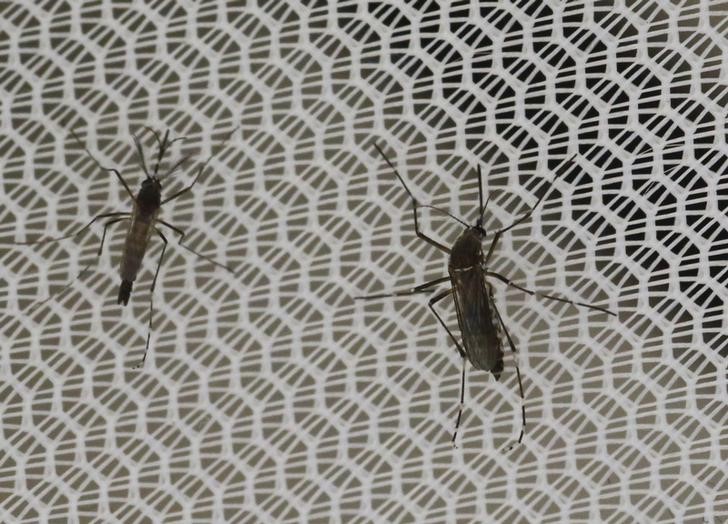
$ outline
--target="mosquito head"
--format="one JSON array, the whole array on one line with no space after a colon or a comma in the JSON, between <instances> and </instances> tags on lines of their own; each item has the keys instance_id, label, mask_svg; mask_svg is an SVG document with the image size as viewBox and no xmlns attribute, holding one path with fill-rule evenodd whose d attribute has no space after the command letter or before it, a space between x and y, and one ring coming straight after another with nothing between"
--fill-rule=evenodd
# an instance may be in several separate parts
<instances>
[{"instance_id":1,"label":"mosquito head","mask_svg":"<svg viewBox=\"0 0 728 524\"><path fill-rule=\"evenodd\" d=\"M464 230L455 241L451 249L450 258L450 267L456 269L463 269L472 268L478 266L482 258L482 242L483 238L481 234L482 229L479 230L476 226L470 226Z\"/></svg>"},{"instance_id":2,"label":"mosquito head","mask_svg":"<svg viewBox=\"0 0 728 524\"><path fill-rule=\"evenodd\" d=\"M157 146L157 152L155 162L149 166L152 170L148 169L141 143L138 137L132 133L140 165L148 180L152 181L156 180L157 184L161 178L169 175L183 163L188 159L185 157L174 165L164 174L160 173L160 167L167 152L175 142L186 140L186 136L170 139L170 129L166 130L163 137L152 128L145 126L146 130L153 135L155 141Z\"/></svg>"},{"instance_id":3,"label":"mosquito head","mask_svg":"<svg viewBox=\"0 0 728 524\"><path fill-rule=\"evenodd\" d=\"M150 214L156 211L161 206L161 184L157 177L152 177L144 178L136 200L141 212L145 214Z\"/></svg>"},{"instance_id":4,"label":"mosquito head","mask_svg":"<svg viewBox=\"0 0 728 524\"><path fill-rule=\"evenodd\" d=\"M480 217L472 228L480 237L482 239L486 238L487 233L485 229L482 225L482 221Z\"/></svg>"}]
</instances>

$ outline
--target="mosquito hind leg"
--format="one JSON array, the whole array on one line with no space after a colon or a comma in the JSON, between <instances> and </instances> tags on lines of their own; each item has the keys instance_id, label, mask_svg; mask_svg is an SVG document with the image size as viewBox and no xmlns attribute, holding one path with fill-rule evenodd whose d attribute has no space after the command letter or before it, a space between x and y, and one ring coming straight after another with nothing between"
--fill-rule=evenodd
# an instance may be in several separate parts
<instances>
[{"instance_id":1,"label":"mosquito hind leg","mask_svg":"<svg viewBox=\"0 0 728 524\"><path fill-rule=\"evenodd\" d=\"M460 399L458 413L456 420L455 428L452 439L453 446L455 443L461 420L464 406L465 382L465 375L467 360L467 356L460 343L445 323L434 307L434 305L454 292L453 288L444 291L431 299L428 305L442 326L447 332L454 343L463 361L463 366L461 384Z\"/></svg>"},{"instance_id":2,"label":"mosquito hind leg","mask_svg":"<svg viewBox=\"0 0 728 524\"><path fill-rule=\"evenodd\" d=\"M153 326L153 294L155 289L158 276L168 242L165 236L159 230L155 228L156 233L158 234L163 242L163 245L156 270L153 278L150 290L150 304L149 315L148 330L143 358L136 368L140 368L143 366L146 359L149 347L151 334Z\"/></svg>"},{"instance_id":3,"label":"mosquito hind leg","mask_svg":"<svg viewBox=\"0 0 728 524\"><path fill-rule=\"evenodd\" d=\"M491 276L503 282L509 286L524 292L530 295L546 298L550 300L556 301L590 309L602 312L616 317L617 314L605 308L591 304L579 302L532 290L519 285L508 278L496 272L490 271L486 271L486 275Z\"/></svg>"},{"instance_id":4,"label":"mosquito hind leg","mask_svg":"<svg viewBox=\"0 0 728 524\"><path fill-rule=\"evenodd\" d=\"M522 428L518 439L517 444L521 444L525 433L526 421L525 398L519 366L514 357L514 363L516 370L522 404ZM492 306L498 318L499 323L505 333L510 347L515 357L517 354L517 350L510 334L504 323L495 303L496 302L492 302ZM509 450L513 448L513 445L510 445Z\"/></svg>"}]
</instances>

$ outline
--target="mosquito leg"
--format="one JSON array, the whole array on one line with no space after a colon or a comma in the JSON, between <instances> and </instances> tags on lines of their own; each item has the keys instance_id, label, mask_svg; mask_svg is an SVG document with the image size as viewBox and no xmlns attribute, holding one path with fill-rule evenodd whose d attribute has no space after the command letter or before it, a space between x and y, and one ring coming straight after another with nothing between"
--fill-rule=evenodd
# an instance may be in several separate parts
<instances>
[{"instance_id":1,"label":"mosquito leg","mask_svg":"<svg viewBox=\"0 0 728 524\"><path fill-rule=\"evenodd\" d=\"M187 192L191 190L198 180L203 171L210 159L198 170L198 171L190 185L175 193L173 195L162 201L162 205L163 205L177 198Z\"/></svg>"},{"instance_id":2,"label":"mosquito leg","mask_svg":"<svg viewBox=\"0 0 728 524\"><path fill-rule=\"evenodd\" d=\"M80 229L73 233L60 237L36 240L35 241L13 242L8 243L7 245L31 245L51 243L75 237L87 230L90 226L98 220L103 218L118 217L127 217L131 214L127 212L112 212L110 213L106 213L100 214L95 217Z\"/></svg>"},{"instance_id":3,"label":"mosquito leg","mask_svg":"<svg viewBox=\"0 0 728 524\"><path fill-rule=\"evenodd\" d=\"M438 242L426 235L420 231L417 216L417 209L418 205L417 201L413 199L413 214L415 231L417 236L429 244L446 253L450 254L451 250L442 244Z\"/></svg>"},{"instance_id":4,"label":"mosquito leg","mask_svg":"<svg viewBox=\"0 0 728 524\"><path fill-rule=\"evenodd\" d=\"M175 193L171 196L161 202L161 206L162 205L175 199L187 192L191 190L192 188L197 182L203 172L213 157L211 154L197 172L191 184L188 186ZM240 126L236 126L225 139L220 147L222 149L227 143Z\"/></svg>"},{"instance_id":5,"label":"mosquito leg","mask_svg":"<svg viewBox=\"0 0 728 524\"><path fill-rule=\"evenodd\" d=\"M171 174L189 159L189 156L185 156L175 164L174 163L173 167L168 170L163 176L167 176Z\"/></svg>"},{"instance_id":6,"label":"mosquito leg","mask_svg":"<svg viewBox=\"0 0 728 524\"><path fill-rule=\"evenodd\" d=\"M139 158L140 164L147 178L151 178L150 177L146 164L142 148L138 138L134 133L131 133L137 152Z\"/></svg>"},{"instance_id":7,"label":"mosquito leg","mask_svg":"<svg viewBox=\"0 0 728 524\"><path fill-rule=\"evenodd\" d=\"M519 387L520 394L522 401L522 428L517 442L518 444L522 443L522 440L525 433L526 421L525 399L519 367L516 360L515 365ZM515 357L517 354L517 350L509 332L505 325L494 301L492 303L493 308L496 313L499 322L505 334L511 349ZM509 450L513 448L512 444L509 449Z\"/></svg>"},{"instance_id":8,"label":"mosquito leg","mask_svg":"<svg viewBox=\"0 0 728 524\"><path fill-rule=\"evenodd\" d=\"M493 239L490 245L487 253L485 257L483 262L483 266L486 267L495 249L499 239L502 233L501 231L497 231L494 235Z\"/></svg>"},{"instance_id":9,"label":"mosquito leg","mask_svg":"<svg viewBox=\"0 0 728 524\"><path fill-rule=\"evenodd\" d=\"M508 285L533 296L537 296L564 303L596 310L616 317L617 314L605 308L590 304L578 302L548 294L528 289L515 283L508 278L498 273L491 271L486 271L486 275L494 277Z\"/></svg>"},{"instance_id":10,"label":"mosquito leg","mask_svg":"<svg viewBox=\"0 0 728 524\"><path fill-rule=\"evenodd\" d=\"M153 326L153 295L166 248L167 248L168 242L165 236L156 227L155 230L163 242L162 252L161 252L158 263L151 286L150 293L150 307L149 314L148 333L147 335L145 349L143 357L141 361L135 368L139 368L143 366L148 352L151 334Z\"/></svg>"},{"instance_id":11,"label":"mosquito leg","mask_svg":"<svg viewBox=\"0 0 728 524\"><path fill-rule=\"evenodd\" d=\"M144 127L153 134L158 146L158 153L159 157L155 171L155 176L158 169L161 158L168 147L170 147L174 142L186 140L188 137L179 137L172 140L167 140L169 132L165 135L164 141L160 140L158 133L150 127L146 126ZM132 136L142 168L148 179L150 175L145 161L141 144L137 136L132 132ZM165 176L170 174L186 161L190 157L186 156L178 162L169 170Z\"/></svg>"},{"instance_id":12,"label":"mosquito leg","mask_svg":"<svg viewBox=\"0 0 728 524\"><path fill-rule=\"evenodd\" d=\"M410 197L412 202L415 232L417 236L429 244L446 253L450 254L450 249L424 234L420 231L417 216L417 208L420 207L418 202L395 167L375 141L374 145L377 150L382 156L393 171ZM445 210L444 213L450 215Z\"/></svg>"},{"instance_id":13,"label":"mosquito leg","mask_svg":"<svg viewBox=\"0 0 728 524\"><path fill-rule=\"evenodd\" d=\"M420 208L424 208L431 209L440 213L448 216L462 225L467 228L471 226L461 219L446 210L442 208L431 205L419 204L418 202L417 207Z\"/></svg>"},{"instance_id":14,"label":"mosquito leg","mask_svg":"<svg viewBox=\"0 0 728 524\"><path fill-rule=\"evenodd\" d=\"M180 236L179 241L178 239L179 246L185 249L195 255L205 260L218 267L220 267L230 272L231 273L235 274L234 270L228 266L216 261L210 257L209 257L198 252L181 243L186 233L182 230L161 219L156 219L156 222L165 226L169 228Z\"/></svg>"},{"instance_id":15,"label":"mosquito leg","mask_svg":"<svg viewBox=\"0 0 728 524\"><path fill-rule=\"evenodd\" d=\"M152 133L158 145L158 148L163 148L164 146L157 132L152 128L148 126L144 126L145 129Z\"/></svg>"},{"instance_id":16,"label":"mosquito leg","mask_svg":"<svg viewBox=\"0 0 728 524\"><path fill-rule=\"evenodd\" d=\"M63 295L73 284L77 280L82 278L92 265L98 262L98 257L101 255L105 240L108 228L112 225L124 220L128 220L128 217L123 217L119 218L116 218L105 223L101 239L97 253L96 259L85 266L82 269L73 279L60 290L29 308L28 312L32 312L37 308L48 301L57 296Z\"/></svg>"},{"instance_id":17,"label":"mosquito leg","mask_svg":"<svg viewBox=\"0 0 728 524\"><path fill-rule=\"evenodd\" d=\"M121 182L130 198L135 201L134 195L130 188L127 184L118 170L114 168L107 168L102 166L99 161L95 158L81 141L75 132L76 131L71 130L71 134L78 143L85 151L87 154L101 170L114 173Z\"/></svg>"},{"instance_id":18,"label":"mosquito leg","mask_svg":"<svg viewBox=\"0 0 728 524\"><path fill-rule=\"evenodd\" d=\"M485 208L483 201L483 195L482 174L482 170L479 161L477 167L478 184L479 206L479 218L477 222L478 225L482 225L483 216Z\"/></svg>"},{"instance_id":19,"label":"mosquito leg","mask_svg":"<svg viewBox=\"0 0 728 524\"><path fill-rule=\"evenodd\" d=\"M546 195L547 191L543 191L545 192L539 197L537 201L525 214L515 221L510 225L502 229L498 232L503 233L511 229L517 225L521 223L530 217L535 209L536 209ZM575 154L563 163L562 164L570 163L577 155ZM550 188L554 181L549 182L549 188Z\"/></svg>"},{"instance_id":20,"label":"mosquito leg","mask_svg":"<svg viewBox=\"0 0 728 524\"><path fill-rule=\"evenodd\" d=\"M428 292L428 288L432 287L436 285L450 280L450 276L445 276L417 286L408 290L397 291L387 294L360 296L354 297L355 300L370 300L393 297L414 295L415 294Z\"/></svg>"},{"instance_id":21,"label":"mosquito leg","mask_svg":"<svg viewBox=\"0 0 728 524\"><path fill-rule=\"evenodd\" d=\"M466 368L467 360L463 356L463 362L461 384L460 398L458 414L456 420L455 429L453 433L452 439L452 443L456 448L456 439L459 428L461 421L463 410L464 404L465 384L466 372Z\"/></svg>"},{"instance_id":22,"label":"mosquito leg","mask_svg":"<svg viewBox=\"0 0 728 524\"><path fill-rule=\"evenodd\" d=\"M460 399L458 413L455 428L452 439L453 446L455 445L455 441L461 420L464 404L465 380L465 372L467 360L465 351L463 349L460 343L447 326L434 307L435 304L453 293L454 289L449 289L444 291L431 299L428 304L430 308L435 315L439 322L447 332L454 343L463 361L463 367L461 385Z\"/></svg>"},{"instance_id":23,"label":"mosquito leg","mask_svg":"<svg viewBox=\"0 0 728 524\"><path fill-rule=\"evenodd\" d=\"M453 293L454 289L449 289L439 294L434 297L429 301L428 306L433 312L440 323L447 332L453 341L461 357L465 358L466 354L465 353L457 339L452 333L443 320L434 308L434 304L435 304L448 296Z\"/></svg>"},{"instance_id":24,"label":"mosquito leg","mask_svg":"<svg viewBox=\"0 0 728 524\"><path fill-rule=\"evenodd\" d=\"M153 176L156 177L158 173L161 162L165 154L167 148L171 144L168 142L170 130L167 129L163 138L161 142L160 142L157 134L155 132L155 137L159 143L158 154L156 164L154 170Z\"/></svg>"},{"instance_id":25,"label":"mosquito leg","mask_svg":"<svg viewBox=\"0 0 728 524\"><path fill-rule=\"evenodd\" d=\"M500 236L514 227L528 219L541 202L548 191L545 191L538 199L534 205L523 215L508 226L499 230L495 233L493 241L490 246L487 255L486 254L484 265L486 265L495 249ZM577 156L575 154L567 160L561 163L564 164L571 162ZM554 181L549 182L549 188L550 188Z\"/></svg>"},{"instance_id":26,"label":"mosquito leg","mask_svg":"<svg viewBox=\"0 0 728 524\"><path fill-rule=\"evenodd\" d=\"M481 228L483 223L484 217L485 212L491 197L493 193L489 194L484 203L483 200L483 194L482 173L481 166L478 162L477 171L478 180L479 202L479 214L478 218L476 222L476 227Z\"/></svg>"}]
</instances>

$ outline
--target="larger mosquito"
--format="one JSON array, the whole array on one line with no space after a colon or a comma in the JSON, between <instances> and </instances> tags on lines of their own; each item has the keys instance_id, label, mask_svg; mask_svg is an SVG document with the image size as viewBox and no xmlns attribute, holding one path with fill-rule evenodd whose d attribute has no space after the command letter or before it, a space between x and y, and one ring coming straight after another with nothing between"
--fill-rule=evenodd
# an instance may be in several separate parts
<instances>
[{"instance_id":1,"label":"larger mosquito","mask_svg":"<svg viewBox=\"0 0 728 524\"><path fill-rule=\"evenodd\" d=\"M155 232L163 242L162 248L150 289L149 316L148 330L143 358L137 367L141 367L144 363L148 352L153 323L153 294L168 241L157 225L165 226L179 235L179 245L199 257L233 273L232 269L182 244L185 232L159 217L161 207L190 191L197 182L212 157L208 158L199 169L190 184L163 200L161 199L162 180L176 171L189 157L185 156L174 164L164 173L160 174L160 167L166 154L175 142L186 140L186 136L170 139L168 129L162 137L153 129L145 127L153 136L158 147L155 164L151 172L148 168L139 138L132 133L138 159L145 176L136 197L118 169L103 167L83 144L75 132L71 131L73 137L100 169L114 174L122 184L132 202L132 212L112 212L99 214L76 232L61 237L25 242L14 242L15 245L27 245L51 243L78 236L89 228L98 220L109 219L105 222L97 256L101 255L108 228L120 222L130 221L125 238L119 271L121 281L116 302L123 306L128 304L136 278L140 269L152 235ZM232 135L232 132L226 139L223 146ZM81 273L89 268L90 264Z\"/></svg>"},{"instance_id":2,"label":"larger mosquito","mask_svg":"<svg viewBox=\"0 0 728 524\"><path fill-rule=\"evenodd\" d=\"M452 287L437 294L429 300L428 306L451 338L463 360L459 409L452 438L455 443L463 412L465 388L466 362L470 361L474 368L491 372L498 381L503 370L503 334L514 355L516 348L496 305L493 289L487 277L492 277L508 285L526 293L595 310L616 316L616 314L604 308L534 291L521 286L499 273L488 269L488 264L502 235L528 218L544 197L545 192L526 213L508 226L496 231L485 256L482 247L486 236L483 221L488 201L483 202L482 172L479 165L477 170L479 199L478 217L474 225L469 225L443 209L419 203L396 168L378 145L373 144L397 177L412 201L415 233L419 238L449 255L448 274L410 289L384 294L356 297L358 299L368 300L411 295L430 292L435 285L449 282ZM450 249L424 234L419 228L417 213L418 207L426 207L445 214L463 224L465 228ZM451 295L454 299L459 329L462 337L462 342L453 334L433 305ZM519 367L515 364L522 405L522 427L517 443L522 443L526 425L525 397Z\"/></svg>"}]
</instances>

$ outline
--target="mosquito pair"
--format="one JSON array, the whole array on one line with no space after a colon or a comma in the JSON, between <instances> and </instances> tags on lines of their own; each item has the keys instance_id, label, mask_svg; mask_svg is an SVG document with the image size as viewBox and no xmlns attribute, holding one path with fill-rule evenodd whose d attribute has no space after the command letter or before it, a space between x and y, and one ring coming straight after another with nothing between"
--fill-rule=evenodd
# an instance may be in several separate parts
<instances>
[{"instance_id":1,"label":"mosquito pair","mask_svg":"<svg viewBox=\"0 0 728 524\"><path fill-rule=\"evenodd\" d=\"M114 168L103 167L100 163L83 144L75 132L71 131L73 137L100 169L114 174L122 184L132 202L132 212L112 212L99 214L76 232L62 237L25 242L13 242L12 245L30 245L51 243L79 236L99 220L108 219L104 224L103 231L97 253L97 257L101 255L109 227L120 222L130 222L126 235L120 265L121 282L116 303L126 305L130 298L134 282L141 267L144 256L147 251L152 234L156 233L163 243L162 249L153 278L150 291L148 332L143 357L137 367L141 367L144 363L148 352L153 324L153 294L168 242L167 238L157 226L164 226L179 235L179 246L214 265L233 272L230 268L182 244L185 232L159 217L162 206L189 192L197 182L212 158L211 155L199 169L190 184L165 199L161 198L162 180L171 175L185 163L189 157L185 156L161 175L160 167L165 156L175 142L186 140L186 137L170 138L168 129L162 137L153 129L145 127L152 135L158 147L153 169L149 171L139 137L132 134L139 163L145 176L136 197L120 172ZM89 263L79 276L89 268ZM223 146L232 135L232 132L226 139Z\"/></svg>"},{"instance_id":2,"label":"mosquito pair","mask_svg":"<svg viewBox=\"0 0 728 524\"><path fill-rule=\"evenodd\" d=\"M428 293L437 285L449 282L451 287L438 293L428 301L428 305L455 345L463 361L459 409L451 442L455 443L463 412L465 388L466 362L470 361L474 368L489 371L498 381L503 370L503 334L512 352L516 355L516 347L498 309L488 276L528 294L595 310L616 316L613 312L598 306L569 300L549 294L533 291L517 284L507 277L489 269L488 265L502 235L529 218L544 197L545 191L527 212L508 226L496 231L485 255L482 248L487 233L482 224L488 201L484 203L481 167L477 168L479 202L478 217L474 225L469 225L443 209L419 203L396 168L378 145L374 143L375 147L390 167L409 196L412 202L415 234L432 246L449 255L448 275L430 281L410 289L384 294L356 297L357 299L368 300ZM426 235L419 228L417 213L419 207L429 208L444 214L461 223L465 228L450 249ZM453 296L462 343L454 335L435 308L435 304L451 295ZM517 443L522 443L526 425L525 397L519 367L515 364L522 405L522 427Z\"/></svg>"}]
</instances>

